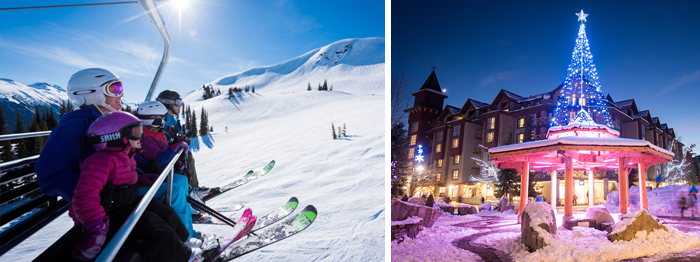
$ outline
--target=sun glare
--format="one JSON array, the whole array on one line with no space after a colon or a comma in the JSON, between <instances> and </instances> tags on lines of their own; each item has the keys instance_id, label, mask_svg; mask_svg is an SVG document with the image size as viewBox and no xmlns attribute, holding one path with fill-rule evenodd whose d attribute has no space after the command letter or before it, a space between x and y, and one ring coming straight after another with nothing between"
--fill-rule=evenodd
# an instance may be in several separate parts
<instances>
[{"instance_id":1,"label":"sun glare","mask_svg":"<svg viewBox=\"0 0 700 262\"><path fill-rule=\"evenodd\" d=\"M181 11L181 10L186 9L189 3L189 0L170 0L174 3L172 4Z\"/></svg>"}]
</instances>

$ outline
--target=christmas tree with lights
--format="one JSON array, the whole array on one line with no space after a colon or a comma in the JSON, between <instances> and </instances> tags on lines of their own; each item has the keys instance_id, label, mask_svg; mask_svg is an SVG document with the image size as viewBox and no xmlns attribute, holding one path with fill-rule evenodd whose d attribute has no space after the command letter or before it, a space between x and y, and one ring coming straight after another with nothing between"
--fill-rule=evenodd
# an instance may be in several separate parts
<instances>
[{"instance_id":1,"label":"christmas tree with lights","mask_svg":"<svg viewBox=\"0 0 700 262\"><path fill-rule=\"evenodd\" d=\"M606 125L614 129L614 127L607 109L607 104L605 98L601 92L598 80L597 71L593 62L593 58L585 31L586 14L582 11L576 14L581 22L571 63L568 68L568 74L558 99L557 104L550 126L563 126L568 124L576 117L576 113L583 109L588 112L596 123Z\"/></svg>"}]
</instances>

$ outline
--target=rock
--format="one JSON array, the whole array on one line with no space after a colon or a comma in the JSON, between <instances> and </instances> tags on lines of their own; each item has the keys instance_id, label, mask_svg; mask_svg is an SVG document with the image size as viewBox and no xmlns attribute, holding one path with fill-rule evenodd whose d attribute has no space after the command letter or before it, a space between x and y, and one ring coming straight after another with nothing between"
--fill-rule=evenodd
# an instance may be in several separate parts
<instances>
[{"instance_id":1,"label":"rock","mask_svg":"<svg viewBox=\"0 0 700 262\"><path fill-rule=\"evenodd\" d=\"M595 228L599 230L603 230L601 224L605 222L616 222L610 214L605 206L598 205L598 206L591 207L586 210L586 218L589 219L594 219L595 221Z\"/></svg>"},{"instance_id":2,"label":"rock","mask_svg":"<svg viewBox=\"0 0 700 262\"><path fill-rule=\"evenodd\" d=\"M485 210L491 210L491 204L490 202L486 202L485 204L479 206L479 212L481 212Z\"/></svg>"},{"instance_id":3,"label":"rock","mask_svg":"<svg viewBox=\"0 0 700 262\"><path fill-rule=\"evenodd\" d=\"M426 200L420 197L412 197L408 199L408 203L410 203L420 205L424 205L426 204Z\"/></svg>"},{"instance_id":4,"label":"rock","mask_svg":"<svg viewBox=\"0 0 700 262\"><path fill-rule=\"evenodd\" d=\"M546 236L541 235L534 227L538 227L551 234L556 234L556 228L557 228L555 215L551 205L545 202L537 202L533 203L529 203L526 207L522 215L521 232L521 242L528 247L531 252L533 252L547 245L545 239Z\"/></svg>"},{"instance_id":5,"label":"rock","mask_svg":"<svg viewBox=\"0 0 700 262\"><path fill-rule=\"evenodd\" d=\"M412 216L418 216L424 219L419 224L425 227L432 227L435 222L443 213L439 210L438 210L424 206L407 203L401 201L397 201L392 204L391 209L391 221L399 221L404 220Z\"/></svg>"},{"instance_id":6,"label":"rock","mask_svg":"<svg viewBox=\"0 0 700 262\"><path fill-rule=\"evenodd\" d=\"M442 197L441 199L445 204L449 204L451 201L449 197Z\"/></svg>"},{"instance_id":7,"label":"rock","mask_svg":"<svg viewBox=\"0 0 700 262\"><path fill-rule=\"evenodd\" d=\"M650 233L654 230L662 229L668 231L667 227L660 224L645 210L643 209L637 212L625 215L621 220L614 225L611 232L607 236L610 241L614 241L619 240L628 241L634 238L637 232L644 231Z\"/></svg>"},{"instance_id":8,"label":"rock","mask_svg":"<svg viewBox=\"0 0 700 262\"><path fill-rule=\"evenodd\" d=\"M461 215L472 214L476 214L476 207L467 205L460 205L458 208L458 214Z\"/></svg>"}]
</instances>

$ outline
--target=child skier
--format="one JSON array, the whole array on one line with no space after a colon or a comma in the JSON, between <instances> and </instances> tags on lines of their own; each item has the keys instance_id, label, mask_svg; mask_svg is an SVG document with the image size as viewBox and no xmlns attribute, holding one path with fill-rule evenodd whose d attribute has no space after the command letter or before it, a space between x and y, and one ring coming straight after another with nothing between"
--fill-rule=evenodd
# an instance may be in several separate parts
<instances>
[{"instance_id":1,"label":"child skier","mask_svg":"<svg viewBox=\"0 0 700 262\"><path fill-rule=\"evenodd\" d=\"M140 147L140 141L143 137L143 130L139 119L128 113L117 111L102 115L90 125L86 133L88 140L97 151L82 162L79 178L69 210L69 215L77 223L82 225L84 235L82 240L76 245L72 253L75 259L83 261L93 260L101 251L104 244L116 233L140 200L136 186L145 182L153 182L151 177L137 175L133 156ZM138 251L150 261L201 261L201 250L197 248L190 248L184 243L188 235L187 230L171 208L157 200L150 202L146 210L142 215L124 244Z\"/></svg>"},{"instance_id":2,"label":"child skier","mask_svg":"<svg viewBox=\"0 0 700 262\"><path fill-rule=\"evenodd\" d=\"M181 149L187 152L188 148L187 144L183 142L174 143L171 147L166 142L166 136L163 129L167 111L164 105L159 102L153 101L148 101L139 105L136 114L144 128L144 137L141 141L141 145L142 151L135 157L139 167L147 173L155 173L160 174L164 168ZM188 178L181 174L184 166L180 161L176 166L175 173L173 177L172 207L181 219L188 230L190 238L201 238L193 228L192 224L191 207L186 198L188 194ZM166 190L164 183L157 192L155 197L160 197ZM150 188L150 185L139 188L140 195L144 195Z\"/></svg>"}]
</instances>

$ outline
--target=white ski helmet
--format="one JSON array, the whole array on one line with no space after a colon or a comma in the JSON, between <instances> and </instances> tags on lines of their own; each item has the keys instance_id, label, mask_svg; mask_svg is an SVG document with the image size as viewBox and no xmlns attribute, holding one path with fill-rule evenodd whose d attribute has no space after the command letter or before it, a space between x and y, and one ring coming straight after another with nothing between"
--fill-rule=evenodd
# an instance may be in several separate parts
<instances>
[{"instance_id":1,"label":"white ski helmet","mask_svg":"<svg viewBox=\"0 0 700 262\"><path fill-rule=\"evenodd\" d=\"M162 103L155 101L147 101L139 105L137 110L135 116L140 119L142 125L147 126L151 126L159 128L163 128L167 116L168 110Z\"/></svg>"},{"instance_id":2,"label":"white ski helmet","mask_svg":"<svg viewBox=\"0 0 700 262\"><path fill-rule=\"evenodd\" d=\"M113 73L105 69L99 68L90 68L79 71L70 77L67 87L67 92L70 99L79 107L92 104L101 105L110 109L114 109L105 103L105 99L104 95L115 97L119 97L123 95L123 90L120 78Z\"/></svg>"}]
</instances>

